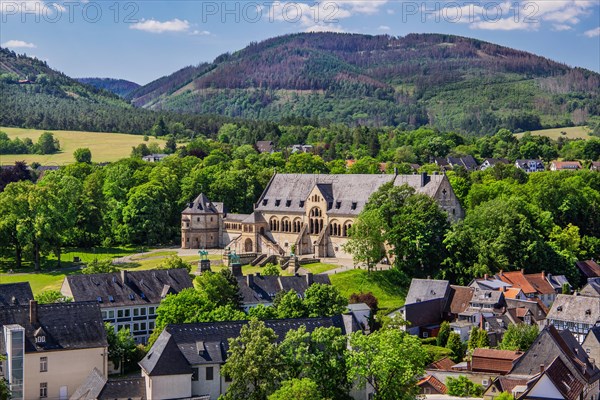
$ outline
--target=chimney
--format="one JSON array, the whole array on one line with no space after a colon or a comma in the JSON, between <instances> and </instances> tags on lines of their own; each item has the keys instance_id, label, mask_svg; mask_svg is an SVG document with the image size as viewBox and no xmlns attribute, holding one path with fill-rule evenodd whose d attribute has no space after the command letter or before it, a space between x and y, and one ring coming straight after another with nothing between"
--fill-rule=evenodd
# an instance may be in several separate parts
<instances>
[{"instance_id":1,"label":"chimney","mask_svg":"<svg viewBox=\"0 0 600 400\"><path fill-rule=\"evenodd\" d=\"M540 364L540 374L543 374L545 369L545 368L544 364Z\"/></svg>"},{"instance_id":2,"label":"chimney","mask_svg":"<svg viewBox=\"0 0 600 400\"><path fill-rule=\"evenodd\" d=\"M503 276L503 270L501 269L498 274L499 276Z\"/></svg>"},{"instance_id":3,"label":"chimney","mask_svg":"<svg viewBox=\"0 0 600 400\"><path fill-rule=\"evenodd\" d=\"M489 276L487 275L489 274L484 274L484 280L487 281Z\"/></svg>"},{"instance_id":4,"label":"chimney","mask_svg":"<svg viewBox=\"0 0 600 400\"><path fill-rule=\"evenodd\" d=\"M421 175L421 187L424 187L430 181L430 177L428 176L427 172L423 172Z\"/></svg>"},{"instance_id":5,"label":"chimney","mask_svg":"<svg viewBox=\"0 0 600 400\"><path fill-rule=\"evenodd\" d=\"M394 174L395 176L398 175L398 168L396 167L394 167Z\"/></svg>"},{"instance_id":6,"label":"chimney","mask_svg":"<svg viewBox=\"0 0 600 400\"><path fill-rule=\"evenodd\" d=\"M128 283L128 278L127 271L125 270L121 270L121 278L124 285L127 285Z\"/></svg>"},{"instance_id":7,"label":"chimney","mask_svg":"<svg viewBox=\"0 0 600 400\"><path fill-rule=\"evenodd\" d=\"M30 300L29 305L29 314L30 324L36 324L38 321L38 305L37 301L33 300Z\"/></svg>"},{"instance_id":8,"label":"chimney","mask_svg":"<svg viewBox=\"0 0 600 400\"><path fill-rule=\"evenodd\" d=\"M249 274L245 277L247 278L247 283L248 287L251 287L254 283L254 276L253 274Z\"/></svg>"},{"instance_id":9,"label":"chimney","mask_svg":"<svg viewBox=\"0 0 600 400\"><path fill-rule=\"evenodd\" d=\"M545 271L542 271L541 273L542 279L545 279L546 277Z\"/></svg>"},{"instance_id":10,"label":"chimney","mask_svg":"<svg viewBox=\"0 0 600 400\"><path fill-rule=\"evenodd\" d=\"M310 273L310 272L305 275L306 277L306 281L308 286L312 285L314 282L314 280L313 273Z\"/></svg>"},{"instance_id":11,"label":"chimney","mask_svg":"<svg viewBox=\"0 0 600 400\"><path fill-rule=\"evenodd\" d=\"M520 270L523 275L525 273L524 269L522 269Z\"/></svg>"}]
</instances>

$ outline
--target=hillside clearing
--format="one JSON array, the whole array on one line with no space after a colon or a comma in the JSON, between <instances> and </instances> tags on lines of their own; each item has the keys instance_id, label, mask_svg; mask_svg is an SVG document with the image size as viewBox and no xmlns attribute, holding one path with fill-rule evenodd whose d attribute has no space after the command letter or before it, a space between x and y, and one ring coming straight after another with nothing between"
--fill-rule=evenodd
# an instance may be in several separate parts
<instances>
[{"instance_id":1,"label":"hillside clearing","mask_svg":"<svg viewBox=\"0 0 600 400\"><path fill-rule=\"evenodd\" d=\"M397 271L393 270L377 271L369 272L359 269L329 275L331 282L347 299L352 293L365 293L372 292L379 302L379 308L392 311L402 306L408 289L408 285L403 284L402 280Z\"/></svg>"},{"instance_id":2,"label":"hillside clearing","mask_svg":"<svg viewBox=\"0 0 600 400\"><path fill-rule=\"evenodd\" d=\"M531 134L537 136L546 136L556 141L560 136L566 139L588 139L592 136L589 135L590 129L586 126L579 126L575 127L556 128L533 131L531 131ZM519 134L516 134L517 138L521 138L523 136L523 132ZM560 132L566 132L565 136Z\"/></svg>"},{"instance_id":3,"label":"hillside clearing","mask_svg":"<svg viewBox=\"0 0 600 400\"><path fill-rule=\"evenodd\" d=\"M129 157L133 146L143 143L150 144L156 141L162 149L166 141L152 138L148 142L144 142L142 135L133 135L129 134L74 131L46 130L53 133L55 138L59 140L61 148L59 153L47 155L28 154L0 155L0 165L10 165L17 161L24 161L28 163L37 162L43 165L62 165L74 162L73 153L77 148L89 148L92 153L92 162L110 162ZM35 143L45 130L1 127L0 131L6 132L10 139L21 138L30 138Z\"/></svg>"}]
</instances>

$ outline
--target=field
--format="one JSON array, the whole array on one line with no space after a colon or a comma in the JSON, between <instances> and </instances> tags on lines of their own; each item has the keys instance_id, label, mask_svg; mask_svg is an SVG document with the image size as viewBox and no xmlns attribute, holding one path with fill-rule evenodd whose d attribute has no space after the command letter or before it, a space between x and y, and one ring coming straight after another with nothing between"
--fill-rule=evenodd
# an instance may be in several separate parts
<instances>
[{"instance_id":1,"label":"field","mask_svg":"<svg viewBox=\"0 0 600 400\"><path fill-rule=\"evenodd\" d=\"M408 289L408 284L404 284L396 271L392 270L378 271L369 272L360 269L357 269L335 274L329 276L333 286L337 287L343 296L348 297L353 293L357 293L361 292L366 293L371 292L379 300L379 308L392 311L402 306Z\"/></svg>"},{"instance_id":2,"label":"field","mask_svg":"<svg viewBox=\"0 0 600 400\"><path fill-rule=\"evenodd\" d=\"M129 157L133 146L143 143L149 144L155 142L164 148L165 141L152 138L147 142L143 142L143 136L126 134L51 130L55 137L60 143L61 149L59 153L48 155L25 154L11 155L0 155L0 165L12 164L16 161L25 161L29 164L36 161L42 165L62 165L74 162L73 153L77 148L89 148L92 153L92 162L110 162ZM0 130L6 132L11 139L18 138L30 138L35 143L44 130L13 128L0 128Z\"/></svg>"},{"instance_id":3,"label":"field","mask_svg":"<svg viewBox=\"0 0 600 400\"><path fill-rule=\"evenodd\" d=\"M541 136L546 136L556 141L559 137L563 137L567 139L589 139L590 137L589 133L590 131L588 127L583 126L574 127L558 128L539 130L530 132L532 135ZM524 134L515 134L519 138ZM566 132L566 135L564 135L560 132Z\"/></svg>"}]
</instances>

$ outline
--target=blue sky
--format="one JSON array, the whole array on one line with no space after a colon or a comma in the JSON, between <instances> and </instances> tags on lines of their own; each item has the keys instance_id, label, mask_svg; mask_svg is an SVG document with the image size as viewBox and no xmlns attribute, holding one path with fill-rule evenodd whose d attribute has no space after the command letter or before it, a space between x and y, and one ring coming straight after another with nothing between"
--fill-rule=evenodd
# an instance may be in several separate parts
<instances>
[{"instance_id":1,"label":"blue sky","mask_svg":"<svg viewBox=\"0 0 600 400\"><path fill-rule=\"evenodd\" d=\"M241 49L251 42L289 33L320 30L401 36L414 32L446 33L472 37L532 52L570 65L583 67L600 72L600 0L562 0L438 1L347 0L312 2L170 0L142 1L90 0L79 1L0 0L0 44L19 53L26 53L47 61L50 66L74 77L110 77L127 79L142 84L186 66L212 60L220 54Z\"/></svg>"}]
</instances>

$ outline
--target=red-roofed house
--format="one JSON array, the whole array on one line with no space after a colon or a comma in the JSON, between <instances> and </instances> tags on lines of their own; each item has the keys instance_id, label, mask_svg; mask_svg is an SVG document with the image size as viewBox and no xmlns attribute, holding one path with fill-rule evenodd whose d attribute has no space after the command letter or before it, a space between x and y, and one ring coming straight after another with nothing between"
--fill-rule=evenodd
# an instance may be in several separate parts
<instances>
[{"instance_id":1,"label":"red-roofed house","mask_svg":"<svg viewBox=\"0 0 600 400\"><path fill-rule=\"evenodd\" d=\"M510 284L513 289L517 288L522 290L523 293L527 299L531 299L538 298L548 307L552 304L556 297L557 293L557 289L551 285L548 281L549 276L544 273L544 272L532 274L525 274L523 270L519 271L501 272L496 276L504 282Z\"/></svg>"},{"instance_id":2,"label":"red-roofed house","mask_svg":"<svg viewBox=\"0 0 600 400\"><path fill-rule=\"evenodd\" d=\"M565 170L578 170L582 169L582 167L579 161L552 161L550 166L550 170L552 171Z\"/></svg>"},{"instance_id":3,"label":"red-roofed house","mask_svg":"<svg viewBox=\"0 0 600 400\"><path fill-rule=\"evenodd\" d=\"M428 375L417 383L420 389L420 394L447 394L447 387L440 381L432 375Z\"/></svg>"},{"instance_id":4,"label":"red-roofed house","mask_svg":"<svg viewBox=\"0 0 600 400\"><path fill-rule=\"evenodd\" d=\"M471 365L471 370L474 372L487 372L500 375L504 375L511 371L515 362L523 353L516 351L490 349L478 348L473 351Z\"/></svg>"}]
</instances>

